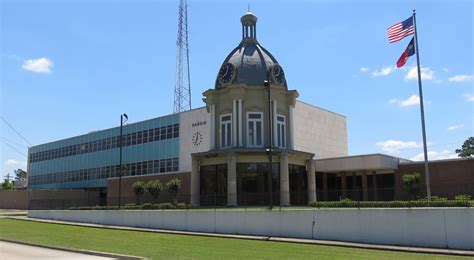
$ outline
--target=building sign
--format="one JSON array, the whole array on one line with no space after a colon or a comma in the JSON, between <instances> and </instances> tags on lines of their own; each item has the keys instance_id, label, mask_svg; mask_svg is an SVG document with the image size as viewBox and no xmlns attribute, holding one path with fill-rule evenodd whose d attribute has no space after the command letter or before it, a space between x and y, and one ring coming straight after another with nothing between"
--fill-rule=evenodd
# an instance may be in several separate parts
<instances>
[{"instance_id":1,"label":"building sign","mask_svg":"<svg viewBox=\"0 0 474 260\"><path fill-rule=\"evenodd\" d=\"M206 125L207 123L207 121L199 121L192 123L192 127L197 127L202 125Z\"/></svg>"}]
</instances>

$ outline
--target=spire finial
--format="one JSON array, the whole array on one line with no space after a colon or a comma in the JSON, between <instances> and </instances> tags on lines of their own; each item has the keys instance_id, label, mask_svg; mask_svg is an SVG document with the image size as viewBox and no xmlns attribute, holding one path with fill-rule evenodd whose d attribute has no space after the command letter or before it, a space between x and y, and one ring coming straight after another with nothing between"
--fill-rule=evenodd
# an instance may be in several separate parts
<instances>
[{"instance_id":1,"label":"spire finial","mask_svg":"<svg viewBox=\"0 0 474 260\"><path fill-rule=\"evenodd\" d=\"M248 10L246 11L250 12L250 4L248 2Z\"/></svg>"}]
</instances>

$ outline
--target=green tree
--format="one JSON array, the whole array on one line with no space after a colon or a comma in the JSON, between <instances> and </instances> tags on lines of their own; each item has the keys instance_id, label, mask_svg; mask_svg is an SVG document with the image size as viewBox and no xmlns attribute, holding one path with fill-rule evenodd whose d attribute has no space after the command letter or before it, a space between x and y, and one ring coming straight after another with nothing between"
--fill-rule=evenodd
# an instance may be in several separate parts
<instances>
[{"instance_id":1,"label":"green tree","mask_svg":"<svg viewBox=\"0 0 474 260\"><path fill-rule=\"evenodd\" d=\"M162 183L158 180L151 180L145 184L145 189L153 198L156 203L160 194L164 187Z\"/></svg>"},{"instance_id":2,"label":"green tree","mask_svg":"<svg viewBox=\"0 0 474 260\"><path fill-rule=\"evenodd\" d=\"M7 179L6 178L2 184L2 189L5 190L14 190L15 188L13 184L10 180Z\"/></svg>"},{"instance_id":3,"label":"green tree","mask_svg":"<svg viewBox=\"0 0 474 260\"><path fill-rule=\"evenodd\" d=\"M461 148L462 149L456 149L455 151L458 155L458 157L465 158L472 158L474 155L474 137L469 137L463 144Z\"/></svg>"},{"instance_id":4,"label":"green tree","mask_svg":"<svg viewBox=\"0 0 474 260\"><path fill-rule=\"evenodd\" d=\"M14 170L15 178L15 180L26 180L27 176L27 172L21 169L16 169L18 170Z\"/></svg>"},{"instance_id":5,"label":"green tree","mask_svg":"<svg viewBox=\"0 0 474 260\"><path fill-rule=\"evenodd\" d=\"M419 185L421 180L420 174L416 172L412 173L407 173L402 175L403 185L404 183L404 188L408 190L410 194L411 198L411 199L415 199L417 194L418 194L419 189Z\"/></svg>"},{"instance_id":6,"label":"green tree","mask_svg":"<svg viewBox=\"0 0 474 260\"><path fill-rule=\"evenodd\" d=\"M172 197L173 201L172 203L175 205L177 205L178 199L178 193L179 189L181 186L181 180L177 178L174 178L167 182L166 185L165 184L167 190L171 197Z\"/></svg>"},{"instance_id":7,"label":"green tree","mask_svg":"<svg viewBox=\"0 0 474 260\"><path fill-rule=\"evenodd\" d=\"M133 192L135 193L137 201L137 204L140 204L140 197L144 194L145 190L145 186L144 183L139 181L140 182L137 182L133 183L132 188Z\"/></svg>"}]
</instances>

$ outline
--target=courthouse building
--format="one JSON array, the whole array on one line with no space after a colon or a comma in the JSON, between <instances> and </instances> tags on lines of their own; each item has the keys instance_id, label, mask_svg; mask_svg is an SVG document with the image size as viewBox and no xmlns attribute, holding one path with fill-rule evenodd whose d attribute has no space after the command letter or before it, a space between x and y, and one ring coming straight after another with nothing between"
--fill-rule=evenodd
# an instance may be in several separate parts
<instances>
[{"instance_id":1,"label":"courthouse building","mask_svg":"<svg viewBox=\"0 0 474 260\"><path fill-rule=\"evenodd\" d=\"M264 205L269 203L269 179L273 190L272 199L275 204L286 205L306 204L317 199L332 200L355 195L350 193L351 188L359 188L357 197L361 199L394 199L394 195L384 198L380 198L379 190L388 188L393 190L397 182L396 173L400 165L409 161L381 154L354 156L348 156L347 126L345 116L298 100L298 90L287 81L283 67L271 53L261 46L257 39L257 17L250 12L241 17L242 31L242 40L235 49L230 52L219 69L214 87L204 92L204 107L126 125L123 129L123 192L131 194L131 184L139 180L181 178L183 185L180 191L192 205ZM78 189L96 191L109 198L117 196L117 179L119 172L119 127L108 129L32 147L28 150L28 189ZM273 148L272 165L272 175L270 179L268 148L271 143Z\"/></svg>"}]
</instances>

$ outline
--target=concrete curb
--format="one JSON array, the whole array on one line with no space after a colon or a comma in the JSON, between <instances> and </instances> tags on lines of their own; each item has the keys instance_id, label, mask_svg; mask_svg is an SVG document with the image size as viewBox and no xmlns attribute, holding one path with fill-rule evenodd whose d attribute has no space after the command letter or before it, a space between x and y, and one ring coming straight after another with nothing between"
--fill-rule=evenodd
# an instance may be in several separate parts
<instances>
[{"instance_id":1,"label":"concrete curb","mask_svg":"<svg viewBox=\"0 0 474 260\"><path fill-rule=\"evenodd\" d=\"M404 246L398 246L375 244L370 244L336 241L323 240L305 239L281 237L256 236L213 233L183 231L156 229L131 227L95 224L87 223L62 221L20 217L8 217L11 219L64 225L89 227L94 228L109 229L133 231L182 235L187 235L224 238L253 240L278 242L295 243L343 247L377 250L393 251L415 253L435 254L446 255L465 256L474 257L474 251L464 250L457 250L437 248L408 247Z\"/></svg>"},{"instance_id":2,"label":"concrete curb","mask_svg":"<svg viewBox=\"0 0 474 260\"><path fill-rule=\"evenodd\" d=\"M28 242L16 240L1 238L0 237L0 241L1 241L20 244L25 245L38 247L57 250L66 251L70 252L96 256L112 258L116 259L129 260L140 260L144 259L144 258L133 256L118 254L108 253L96 251L80 249L67 248L63 247L54 246L39 244Z\"/></svg>"}]
</instances>

